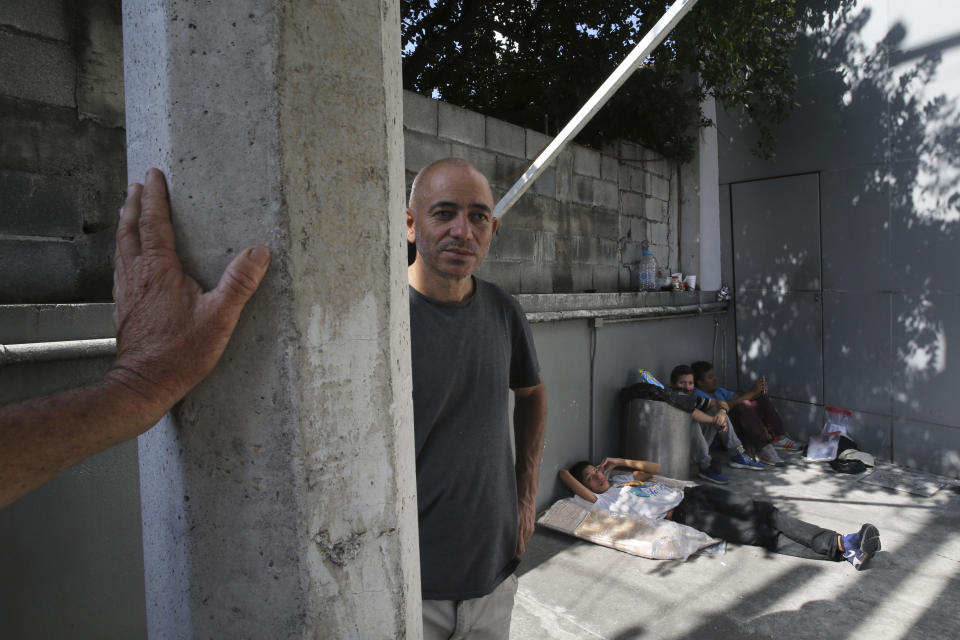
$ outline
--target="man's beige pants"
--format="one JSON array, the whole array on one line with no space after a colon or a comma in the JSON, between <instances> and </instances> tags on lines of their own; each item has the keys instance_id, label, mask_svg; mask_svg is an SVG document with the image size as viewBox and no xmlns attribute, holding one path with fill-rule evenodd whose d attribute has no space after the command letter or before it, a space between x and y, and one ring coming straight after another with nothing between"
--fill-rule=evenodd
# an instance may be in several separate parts
<instances>
[{"instance_id":1,"label":"man's beige pants","mask_svg":"<svg viewBox=\"0 0 960 640\"><path fill-rule=\"evenodd\" d=\"M518 586L518 578L511 573L492 593L482 597L466 600L423 600L423 614L424 640L505 640L509 639L511 615Z\"/></svg>"}]
</instances>

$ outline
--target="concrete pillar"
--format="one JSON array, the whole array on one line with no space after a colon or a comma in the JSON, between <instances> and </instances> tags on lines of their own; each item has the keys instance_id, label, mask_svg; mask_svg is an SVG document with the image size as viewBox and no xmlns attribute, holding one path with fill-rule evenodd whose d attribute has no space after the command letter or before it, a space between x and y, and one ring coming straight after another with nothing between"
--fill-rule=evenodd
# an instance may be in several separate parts
<instances>
[{"instance_id":1,"label":"concrete pillar","mask_svg":"<svg viewBox=\"0 0 960 640\"><path fill-rule=\"evenodd\" d=\"M722 273L719 213L719 178L717 133L716 126L700 129L697 159L699 166L700 214L699 235L699 268L701 273L698 277L699 285L702 290L716 290L720 288ZM703 103L702 108L706 117L716 122L716 105L713 97L708 97Z\"/></svg>"},{"instance_id":2,"label":"concrete pillar","mask_svg":"<svg viewBox=\"0 0 960 640\"><path fill-rule=\"evenodd\" d=\"M255 241L270 245L275 258L217 370L139 443L147 614L151 638L395 638L420 636L420 603L403 207L404 188L398 3L394 0L239 0L224 3L129 0L124 3L124 42L129 176L139 181L149 165L167 172L180 251L189 271L210 287L234 252Z\"/></svg>"},{"instance_id":3,"label":"concrete pillar","mask_svg":"<svg viewBox=\"0 0 960 640\"><path fill-rule=\"evenodd\" d=\"M696 158L681 167L681 212L680 265L684 274L698 274L698 287L705 291L720 289L722 276L719 194L718 148L716 127L699 128ZM713 97L708 97L701 105L704 115L716 122L716 105Z\"/></svg>"}]
</instances>

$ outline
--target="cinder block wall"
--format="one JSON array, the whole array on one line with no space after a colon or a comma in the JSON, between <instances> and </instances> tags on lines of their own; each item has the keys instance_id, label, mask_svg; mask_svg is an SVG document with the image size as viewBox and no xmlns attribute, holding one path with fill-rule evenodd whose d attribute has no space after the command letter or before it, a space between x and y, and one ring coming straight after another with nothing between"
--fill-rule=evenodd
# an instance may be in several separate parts
<instances>
[{"instance_id":1,"label":"cinder block wall","mask_svg":"<svg viewBox=\"0 0 960 640\"><path fill-rule=\"evenodd\" d=\"M674 165L661 156L630 142L618 142L601 151L571 144L504 218L480 275L515 293L568 293L588 291L612 292L629 289L630 265L639 259L643 243L648 243L665 274L678 260L677 207L677 173ZM549 136L406 91L404 95L405 159L409 185L417 171L436 159L449 156L461 157L475 164L492 182L495 198L501 198L551 140Z\"/></svg>"},{"instance_id":2,"label":"cinder block wall","mask_svg":"<svg viewBox=\"0 0 960 640\"><path fill-rule=\"evenodd\" d=\"M113 228L126 184L120 0L11 0L0 2L0 274L0 304L50 302L110 301Z\"/></svg>"}]
</instances>

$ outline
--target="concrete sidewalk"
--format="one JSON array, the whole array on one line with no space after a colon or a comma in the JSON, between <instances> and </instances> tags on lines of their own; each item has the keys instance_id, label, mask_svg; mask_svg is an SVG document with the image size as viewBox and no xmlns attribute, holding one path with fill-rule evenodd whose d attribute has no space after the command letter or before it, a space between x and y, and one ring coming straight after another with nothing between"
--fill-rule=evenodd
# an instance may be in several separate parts
<instances>
[{"instance_id":1,"label":"concrete sidewalk","mask_svg":"<svg viewBox=\"0 0 960 640\"><path fill-rule=\"evenodd\" d=\"M960 631L960 494L950 485L929 498L859 482L856 476L834 473L823 463L806 463L799 454L786 455L787 467L759 472L724 468L731 482L726 488L769 500L789 514L843 533L855 532L863 522L873 522L880 530L882 549L860 573L848 563L808 560L774 554L756 547L729 545L724 556L693 556L687 562L647 560L539 528L532 539L519 570L520 580L511 633L513 639L746 638L956 638Z\"/></svg>"}]
</instances>

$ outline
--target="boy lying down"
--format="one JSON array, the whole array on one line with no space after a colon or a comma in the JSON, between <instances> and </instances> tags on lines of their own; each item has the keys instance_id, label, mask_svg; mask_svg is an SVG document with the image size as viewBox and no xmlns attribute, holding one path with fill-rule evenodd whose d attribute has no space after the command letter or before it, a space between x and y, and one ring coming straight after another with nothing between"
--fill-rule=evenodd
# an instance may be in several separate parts
<instances>
[{"instance_id":1,"label":"boy lying down","mask_svg":"<svg viewBox=\"0 0 960 640\"><path fill-rule=\"evenodd\" d=\"M783 554L813 559L830 560L847 559L856 569L860 570L880 547L879 531L873 524L864 524L857 533L842 535L784 514L770 503L740 496L714 486L697 486L681 490L648 480L660 470L658 463L607 457L598 467L584 460L559 473L560 479L574 494L594 507L620 513L627 513L655 519L666 518L702 531L713 537L733 543L758 546ZM632 474L613 475L608 481L607 473L618 466L632 470Z\"/></svg>"}]
</instances>

